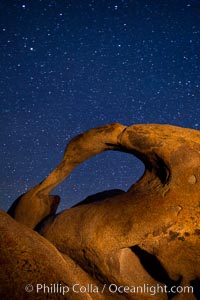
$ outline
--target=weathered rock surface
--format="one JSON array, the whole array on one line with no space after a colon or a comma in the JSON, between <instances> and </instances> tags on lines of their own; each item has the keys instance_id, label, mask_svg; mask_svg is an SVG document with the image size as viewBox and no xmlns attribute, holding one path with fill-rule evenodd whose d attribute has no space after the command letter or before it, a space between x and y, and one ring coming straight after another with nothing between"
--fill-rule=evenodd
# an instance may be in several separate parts
<instances>
[{"instance_id":1,"label":"weathered rock surface","mask_svg":"<svg viewBox=\"0 0 200 300\"><path fill-rule=\"evenodd\" d=\"M43 181L24 195L20 199L11 209L11 215L19 222L33 229L40 223L39 232L56 247L58 253L63 253L70 262L76 263L87 278L82 280L87 283L88 277L101 285L105 283L120 286L137 286L146 284L150 286L168 286L168 290L173 286L189 286L191 281L199 283L200 277L200 131L167 125L135 125L128 127L118 124L111 124L93 129L73 139L67 146L63 160L55 170ZM67 177L76 166L90 157L107 150L123 151L136 156L145 163L145 175L126 192L97 202L79 205L55 215L55 205L58 201L49 193ZM143 293L104 294L98 296L116 299L117 295L122 299L171 299L172 294L158 293L153 296L151 292L143 290ZM194 294L183 293L176 296L176 299L196 299ZM97 295L90 295L91 299L97 299ZM69 277L72 270L68 268Z\"/></svg>"},{"instance_id":2,"label":"weathered rock surface","mask_svg":"<svg viewBox=\"0 0 200 300\"><path fill-rule=\"evenodd\" d=\"M19 223L14 220L4 212L0 210L0 258L1 262L0 275L0 299L17 299L21 300L26 299L68 299L72 300L93 299L87 291L83 293L79 292L81 286L85 286L89 285L98 286L100 290L103 286L84 271L71 259L67 255L63 255L49 242L37 233L25 226ZM105 296L100 293L95 293L95 299L99 300L109 298L109 294L105 292ZM75 283L81 285L74 287L75 291L73 293L73 287ZM46 286L41 288L40 284L45 284ZM67 288L65 286L69 286L69 292L67 292Z\"/></svg>"}]
</instances>

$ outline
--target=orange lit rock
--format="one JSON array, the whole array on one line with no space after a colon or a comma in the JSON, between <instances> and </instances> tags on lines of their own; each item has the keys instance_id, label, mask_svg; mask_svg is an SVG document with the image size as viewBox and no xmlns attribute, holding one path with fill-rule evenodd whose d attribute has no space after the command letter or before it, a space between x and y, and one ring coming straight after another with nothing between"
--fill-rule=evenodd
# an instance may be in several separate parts
<instances>
[{"instance_id":1,"label":"orange lit rock","mask_svg":"<svg viewBox=\"0 0 200 300\"><path fill-rule=\"evenodd\" d=\"M59 165L43 182L32 189L23 196L12 211L12 216L18 221L32 228L41 223L37 227L40 234L53 244L59 252L63 253L78 264L85 272L100 283L116 284L118 286L137 286L145 283L155 287L158 283L160 287L166 287L189 285L191 281L196 282L200 281L200 131L167 125L150 124L146 125L133 125L128 127L118 124L111 124L93 129L73 139L67 146L63 160ZM51 191L66 178L75 167L86 159L107 150L123 151L135 156L142 160L145 166L145 175L126 192L100 201L77 206L73 208L65 210L58 215L48 216L52 203L49 199ZM135 294L129 293L119 294L122 300L123 295L130 299L168 299L166 293L159 292L154 295L149 291ZM116 299L117 294L108 294ZM190 293L191 299L195 296ZM23 212L27 210L27 216ZM199 293L195 289L195 294Z\"/></svg>"}]
</instances>

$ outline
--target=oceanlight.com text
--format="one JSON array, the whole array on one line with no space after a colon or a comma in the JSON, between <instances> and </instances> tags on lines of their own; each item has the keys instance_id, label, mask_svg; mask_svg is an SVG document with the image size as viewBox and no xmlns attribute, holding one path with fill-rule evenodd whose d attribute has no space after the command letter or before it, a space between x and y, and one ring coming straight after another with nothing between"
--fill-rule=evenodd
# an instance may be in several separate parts
<instances>
[{"instance_id":1,"label":"oceanlight.com text","mask_svg":"<svg viewBox=\"0 0 200 300\"><path fill-rule=\"evenodd\" d=\"M148 294L152 296L160 293L173 294L186 294L193 293L193 286L176 286L168 287L167 285L163 285L159 284L155 285L144 284L139 286L134 286L118 285L114 283L109 284L105 284L101 286L98 286L94 284L89 284L83 285L76 283L70 286L66 285L62 283L48 284L43 283L39 283L34 286L32 284L28 284L25 286L25 290L27 293L36 292L37 294L41 293L46 294L56 294L65 295L69 293L80 294L85 294L83 293L92 294L99 293L104 294L102 293L108 292L112 294Z\"/></svg>"}]
</instances>

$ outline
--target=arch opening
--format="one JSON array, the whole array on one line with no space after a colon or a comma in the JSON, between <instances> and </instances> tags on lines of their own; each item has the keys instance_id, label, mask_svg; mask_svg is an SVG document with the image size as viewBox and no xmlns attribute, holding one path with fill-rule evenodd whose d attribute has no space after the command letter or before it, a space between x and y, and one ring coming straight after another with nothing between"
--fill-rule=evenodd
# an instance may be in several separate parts
<instances>
[{"instance_id":1,"label":"arch opening","mask_svg":"<svg viewBox=\"0 0 200 300\"><path fill-rule=\"evenodd\" d=\"M75 168L66 180L53 190L53 194L59 194L61 197L61 202L59 208L61 210L74 206L88 197L92 196L99 193L98 197L104 197L104 192L110 191L111 196L123 191L125 192L144 175L145 167L143 162L134 156L123 152L110 150L112 151L107 151L92 157L88 160L85 161Z\"/></svg>"}]
</instances>

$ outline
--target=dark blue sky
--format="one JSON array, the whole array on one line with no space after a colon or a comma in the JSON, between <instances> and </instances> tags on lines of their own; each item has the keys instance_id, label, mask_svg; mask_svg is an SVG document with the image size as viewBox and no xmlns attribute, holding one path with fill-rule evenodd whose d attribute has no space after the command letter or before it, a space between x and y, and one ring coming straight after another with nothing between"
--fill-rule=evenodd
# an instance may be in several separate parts
<instances>
[{"instance_id":1,"label":"dark blue sky","mask_svg":"<svg viewBox=\"0 0 200 300\"><path fill-rule=\"evenodd\" d=\"M1 0L0 5L0 56L1 142L0 207L6 210L18 196L42 180L60 161L67 143L73 136L90 128L108 123L117 122L127 125L138 123L166 123L200 129L200 0L115 0L56 1L46 0ZM127 154L108 152L94 158L80 166L56 191L62 198L61 209L74 204L88 195L108 189L119 188L126 190L143 172L143 165L136 159Z\"/></svg>"}]
</instances>

